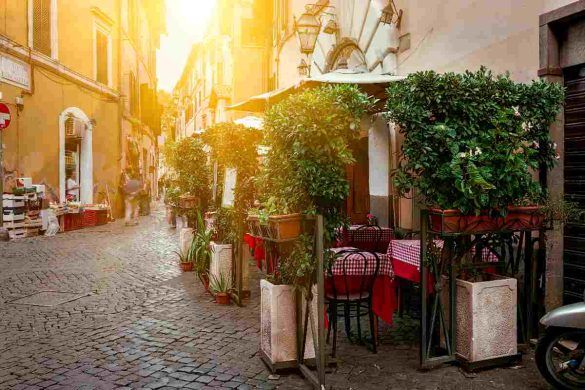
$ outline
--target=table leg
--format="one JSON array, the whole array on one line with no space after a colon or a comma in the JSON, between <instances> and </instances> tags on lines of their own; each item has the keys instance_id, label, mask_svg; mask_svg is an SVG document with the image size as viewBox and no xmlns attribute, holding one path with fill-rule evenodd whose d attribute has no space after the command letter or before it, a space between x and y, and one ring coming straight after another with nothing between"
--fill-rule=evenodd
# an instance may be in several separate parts
<instances>
[{"instance_id":1,"label":"table leg","mask_svg":"<svg viewBox=\"0 0 585 390\"><path fill-rule=\"evenodd\" d=\"M378 344L378 323L378 319L379 319L377 315L374 315L374 326L373 344L374 342L377 346Z\"/></svg>"}]
</instances>

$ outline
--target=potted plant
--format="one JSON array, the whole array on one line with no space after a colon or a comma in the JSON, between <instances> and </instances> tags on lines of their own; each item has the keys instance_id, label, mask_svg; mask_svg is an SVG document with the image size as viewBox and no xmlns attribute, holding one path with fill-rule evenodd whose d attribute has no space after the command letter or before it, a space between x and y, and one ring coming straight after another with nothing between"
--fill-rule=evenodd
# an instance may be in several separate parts
<instances>
[{"instance_id":1,"label":"potted plant","mask_svg":"<svg viewBox=\"0 0 585 390\"><path fill-rule=\"evenodd\" d=\"M415 192L429 209L430 227L433 232L452 234L457 233L476 234L506 231L540 229L546 218L541 203L545 193L532 174L535 170L552 168L558 156L549 134L549 126L556 118L564 99L562 86L541 81L525 84L514 83L507 75L494 77L485 67L474 73L468 72L463 74L426 72L412 74L402 82L392 84L388 89L388 118L399 126L404 138L400 167L393 173L395 188L402 197ZM514 355L517 349L517 281L513 278L469 272L462 266L456 280L456 354L463 359L472 362ZM458 236L458 247L466 247L470 236ZM462 256L460 264L453 264L456 268L469 261L468 256Z\"/></svg>"},{"instance_id":2,"label":"potted plant","mask_svg":"<svg viewBox=\"0 0 585 390\"><path fill-rule=\"evenodd\" d=\"M544 218L539 203L543 197L543 190L533 176L534 170L551 168L557 159L556 146L550 138L549 127L561 109L564 97L563 89L560 85L537 81L530 84L516 84L506 75L497 77L484 68L476 72L438 74L432 71L415 73L399 83L392 83L388 89L387 118L398 125L404 137L400 167L393 172L395 188L402 197L414 192L430 210L430 225L432 230L444 233L481 233L499 230L537 229L543 226Z\"/></svg>"},{"instance_id":3,"label":"potted plant","mask_svg":"<svg viewBox=\"0 0 585 390\"><path fill-rule=\"evenodd\" d=\"M223 305L230 305L230 299L233 288L230 279L222 273L217 277L213 275L211 277L210 289L215 298L216 303Z\"/></svg>"},{"instance_id":4,"label":"potted plant","mask_svg":"<svg viewBox=\"0 0 585 390\"><path fill-rule=\"evenodd\" d=\"M297 299L308 294L312 287L316 276L316 262L313 255L313 242L312 237L301 235L290 254L284 258L280 260L277 272L265 279L261 280L261 349L262 357L273 370L295 367L297 363L298 349L298 344L296 327L297 323ZM305 346L305 360L310 360L316 358L311 331L308 330ZM316 305L316 299L313 299L312 309L315 316L317 312Z\"/></svg>"},{"instance_id":5,"label":"potted plant","mask_svg":"<svg viewBox=\"0 0 585 390\"><path fill-rule=\"evenodd\" d=\"M169 178L171 178L175 190L171 193L172 197L169 201L172 205L179 209L180 213L186 217L189 225L193 226L196 222L196 210L206 208L211 198L211 192L210 188L211 178L210 169L208 163L208 156L203 142L200 138L194 137L188 137L165 144L164 153L166 163L169 168Z\"/></svg>"},{"instance_id":6,"label":"potted plant","mask_svg":"<svg viewBox=\"0 0 585 390\"><path fill-rule=\"evenodd\" d=\"M210 281L209 274L211 258L211 243L213 232L205 228L205 224L203 220L200 211L197 215L197 230L194 231L193 238L189 250L189 256L193 259L195 272L203 285L206 292L209 292L209 287Z\"/></svg>"},{"instance_id":7,"label":"potted plant","mask_svg":"<svg viewBox=\"0 0 585 390\"><path fill-rule=\"evenodd\" d=\"M179 263L181 268L183 272L192 272L193 270L193 262L188 253L186 254L182 252L178 251L175 251L179 258Z\"/></svg>"}]
</instances>

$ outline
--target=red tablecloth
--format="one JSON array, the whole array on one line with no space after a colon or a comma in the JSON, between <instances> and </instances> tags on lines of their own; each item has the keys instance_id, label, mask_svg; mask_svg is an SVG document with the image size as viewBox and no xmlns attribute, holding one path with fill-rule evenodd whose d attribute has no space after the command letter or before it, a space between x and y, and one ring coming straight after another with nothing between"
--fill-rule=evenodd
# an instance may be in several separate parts
<instances>
[{"instance_id":1,"label":"red tablecloth","mask_svg":"<svg viewBox=\"0 0 585 390\"><path fill-rule=\"evenodd\" d=\"M392 240L388 248L388 256L392 265L395 276L417 283L420 283L420 240ZM498 260L497 256L487 249L484 249L482 255L482 260L488 262L497 262ZM441 240L434 240L435 244L438 248L442 248L444 242ZM471 253L475 253L475 248L473 248Z\"/></svg>"},{"instance_id":2,"label":"red tablecloth","mask_svg":"<svg viewBox=\"0 0 585 390\"><path fill-rule=\"evenodd\" d=\"M394 279L394 275L391 262L386 254L377 254L380 260L380 267L373 287L372 304L373 313L387 323L392 325L393 319L393 314L396 310L397 306L396 292ZM355 254L349 253L342 256L347 257L346 266L346 273L348 276L348 283L350 291L359 291L362 280L361 274L364 273L364 257L360 254ZM373 274L375 267L374 254L366 252L362 252L369 260L365 272L367 276ZM343 269L343 261L336 261L331 269L334 276L341 276L344 274ZM335 278L335 286L337 291L346 292L346 287L344 278ZM332 292L332 278L327 278L325 282L325 292ZM341 251L355 248L342 247L331 249L337 253Z\"/></svg>"},{"instance_id":3,"label":"red tablecloth","mask_svg":"<svg viewBox=\"0 0 585 390\"><path fill-rule=\"evenodd\" d=\"M372 251L382 253L386 253L389 244L393 237L393 229L373 226L356 225L352 225L347 229L342 229L340 233L340 239L337 246L344 247L352 247L367 251Z\"/></svg>"}]
</instances>

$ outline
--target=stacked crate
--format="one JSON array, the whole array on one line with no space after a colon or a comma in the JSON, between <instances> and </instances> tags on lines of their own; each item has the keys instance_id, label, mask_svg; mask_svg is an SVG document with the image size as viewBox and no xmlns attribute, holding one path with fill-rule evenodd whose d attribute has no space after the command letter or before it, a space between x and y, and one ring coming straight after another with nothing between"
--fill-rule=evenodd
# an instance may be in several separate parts
<instances>
[{"instance_id":1,"label":"stacked crate","mask_svg":"<svg viewBox=\"0 0 585 390\"><path fill-rule=\"evenodd\" d=\"M14 195L10 194L3 194L2 200L3 204L3 227L7 229L11 239L16 239L26 237L25 216L26 218L26 200L25 196Z\"/></svg>"},{"instance_id":2,"label":"stacked crate","mask_svg":"<svg viewBox=\"0 0 585 390\"><path fill-rule=\"evenodd\" d=\"M39 235L40 231L42 227L42 220L40 217L40 212L42 208L42 199L39 195L36 187L25 188L25 202L26 212L25 221L26 237L33 237Z\"/></svg>"}]
</instances>

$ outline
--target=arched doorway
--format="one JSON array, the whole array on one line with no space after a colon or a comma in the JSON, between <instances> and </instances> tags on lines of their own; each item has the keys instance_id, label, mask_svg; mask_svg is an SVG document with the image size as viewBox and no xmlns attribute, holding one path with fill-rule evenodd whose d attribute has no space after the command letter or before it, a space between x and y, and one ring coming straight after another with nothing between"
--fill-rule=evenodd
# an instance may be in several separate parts
<instances>
[{"instance_id":1,"label":"arched doorway","mask_svg":"<svg viewBox=\"0 0 585 390\"><path fill-rule=\"evenodd\" d=\"M75 173L77 177L77 182L79 186L79 201L83 204L89 204L93 203L93 162L92 139L92 129L93 127L89 118L81 109L74 107L69 107L60 114L59 121L59 135L60 139L59 160L59 183L60 202L66 201L66 182L68 175Z\"/></svg>"}]
</instances>

